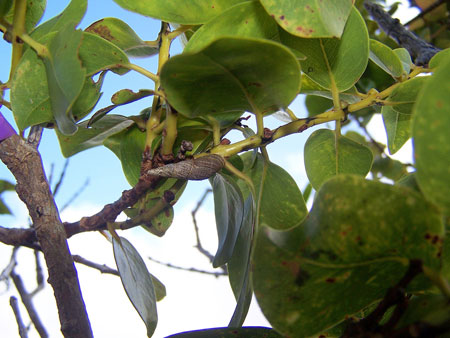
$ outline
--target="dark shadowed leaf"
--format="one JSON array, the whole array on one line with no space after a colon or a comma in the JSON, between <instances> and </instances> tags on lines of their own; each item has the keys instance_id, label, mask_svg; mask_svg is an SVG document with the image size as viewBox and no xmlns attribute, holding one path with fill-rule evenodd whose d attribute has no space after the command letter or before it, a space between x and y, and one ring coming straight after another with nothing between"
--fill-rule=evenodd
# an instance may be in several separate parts
<instances>
[{"instance_id":1,"label":"dark shadowed leaf","mask_svg":"<svg viewBox=\"0 0 450 338\"><path fill-rule=\"evenodd\" d=\"M238 338L281 338L282 336L278 334L275 330L269 328L259 327L243 327L238 329L234 328L216 328L200 330L185 332L169 336L166 338Z\"/></svg>"},{"instance_id":2,"label":"dark shadowed leaf","mask_svg":"<svg viewBox=\"0 0 450 338\"><path fill-rule=\"evenodd\" d=\"M450 59L448 59L436 68L435 72L425 85L419 94L414 108L412 130L416 168L416 177L419 185L425 196L445 210L448 214L450 210L450 178L449 171L450 165L449 161L450 157L450 135L449 131L450 121L450 81L447 80L450 73Z\"/></svg>"},{"instance_id":3,"label":"dark shadowed leaf","mask_svg":"<svg viewBox=\"0 0 450 338\"><path fill-rule=\"evenodd\" d=\"M135 125L130 128L119 133L113 135L104 140L104 145L112 151L118 157L121 162L123 171L128 182L133 186L137 183L140 176L140 172L142 157L145 145L145 134Z\"/></svg>"},{"instance_id":4,"label":"dark shadowed leaf","mask_svg":"<svg viewBox=\"0 0 450 338\"><path fill-rule=\"evenodd\" d=\"M328 129L320 129L312 133L305 144L304 155L305 167L307 175L314 189L318 190L323 183L332 177L339 174L356 174L365 177L369 171L372 165L373 157L371 150L367 147L344 136L339 136L337 148L336 146L335 133Z\"/></svg>"},{"instance_id":5,"label":"dark shadowed leaf","mask_svg":"<svg viewBox=\"0 0 450 338\"><path fill-rule=\"evenodd\" d=\"M109 41L124 51L128 55L134 57L145 57L157 54L159 49L155 47L152 47L145 43L133 30L128 24L116 18L104 18L92 24L84 31L96 34Z\"/></svg>"},{"instance_id":6,"label":"dark shadowed leaf","mask_svg":"<svg viewBox=\"0 0 450 338\"><path fill-rule=\"evenodd\" d=\"M32 31L35 26L41 18L44 12L46 5L46 0L26 0L27 6L26 10L25 25L26 30L28 33ZM14 9L15 5L13 5L14 0L2 0L0 3L0 17L3 17L3 14L6 14L4 18L6 22L12 24L13 20L14 13ZM9 12L7 11L9 6Z\"/></svg>"},{"instance_id":7,"label":"dark shadowed leaf","mask_svg":"<svg viewBox=\"0 0 450 338\"><path fill-rule=\"evenodd\" d=\"M300 68L295 56L286 48L271 41L242 38L221 38L195 54L184 54L175 56L166 62L161 72L161 84L169 102L179 112L189 117L235 111L246 111L266 113L270 113L285 107L295 98L299 90L300 82Z\"/></svg>"},{"instance_id":8,"label":"dark shadowed leaf","mask_svg":"<svg viewBox=\"0 0 450 338\"><path fill-rule=\"evenodd\" d=\"M86 121L78 124L78 129L75 134L68 136L57 131L57 135L60 143L62 153L66 158L84 150L97 146L102 145L105 139L112 135L118 133L131 126L134 122L126 117L118 115L109 115L90 127L87 126L88 122Z\"/></svg>"},{"instance_id":9,"label":"dark shadowed leaf","mask_svg":"<svg viewBox=\"0 0 450 338\"><path fill-rule=\"evenodd\" d=\"M352 8L352 1L344 1L324 0L320 1L298 0L286 0L282 1L270 0L261 0L262 4L270 15L275 19L280 26L291 34L306 38L333 37L340 38L343 31L349 14Z\"/></svg>"},{"instance_id":10,"label":"dark shadowed leaf","mask_svg":"<svg viewBox=\"0 0 450 338\"><path fill-rule=\"evenodd\" d=\"M113 245L114 255L121 280L128 297L146 325L148 337L151 337L156 327L158 319L156 305L156 295L152 279L143 260L137 251L127 239L121 237L119 242L113 237Z\"/></svg>"},{"instance_id":11,"label":"dark shadowed leaf","mask_svg":"<svg viewBox=\"0 0 450 338\"><path fill-rule=\"evenodd\" d=\"M361 76L366 68L369 55L369 41L366 26L363 19L357 10L353 8L347 22L343 33L340 39L333 38L323 39L316 39L300 38L280 30L280 38L283 44L306 55L306 59L301 61L302 71L313 80L326 89L330 89L332 84L333 78L339 91L345 91L355 84Z\"/></svg>"},{"instance_id":12,"label":"dark shadowed leaf","mask_svg":"<svg viewBox=\"0 0 450 338\"><path fill-rule=\"evenodd\" d=\"M250 281L250 256L253 240L255 216L255 206L253 197L250 193L244 204L244 212L243 221L232 256L227 265L228 269L230 283L237 302L237 306L228 327L238 327L242 326L247 314L252 298L253 293Z\"/></svg>"},{"instance_id":13,"label":"dark shadowed leaf","mask_svg":"<svg viewBox=\"0 0 450 338\"><path fill-rule=\"evenodd\" d=\"M417 193L410 189L366 180L357 176L343 175L334 178L325 183L317 194L312 210L302 225L291 230L282 232L263 227L258 235L253 258L253 285L258 302L264 314L275 329L287 336L306 337L321 334L384 297L387 289L399 281L407 269L410 259L419 259L431 269L439 269L444 231L441 216L436 208ZM430 289L431 283L422 275L417 277L407 287L410 292Z\"/></svg>"},{"instance_id":14,"label":"dark shadowed leaf","mask_svg":"<svg viewBox=\"0 0 450 338\"><path fill-rule=\"evenodd\" d=\"M226 9L238 3L243 2L243 0L214 0L210 1L198 0L191 0L188 2L184 0L167 1L165 0L142 0L138 1L132 0L114 0L117 4L126 9L137 13L164 21L188 25L195 24L201 24L206 22L219 14Z\"/></svg>"},{"instance_id":15,"label":"dark shadowed leaf","mask_svg":"<svg viewBox=\"0 0 450 338\"><path fill-rule=\"evenodd\" d=\"M219 243L217 252L213 262L213 267L218 267L227 263L230 259L233 253L234 249L243 220L244 212L244 204L242 195L238 187L232 178L216 173L210 180L214 196L214 202L216 223Z\"/></svg>"}]
</instances>

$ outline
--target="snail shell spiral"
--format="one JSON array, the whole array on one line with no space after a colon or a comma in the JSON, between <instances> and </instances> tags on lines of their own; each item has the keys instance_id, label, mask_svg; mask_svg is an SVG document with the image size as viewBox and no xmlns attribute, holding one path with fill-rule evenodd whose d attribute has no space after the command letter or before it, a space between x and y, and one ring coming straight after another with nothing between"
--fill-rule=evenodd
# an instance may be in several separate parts
<instances>
[{"instance_id":1,"label":"snail shell spiral","mask_svg":"<svg viewBox=\"0 0 450 338\"><path fill-rule=\"evenodd\" d=\"M209 178L225 166L225 161L222 156L215 154L212 154L194 159L189 159L176 163L168 164L161 167L149 170L147 174L163 177L192 180L203 180Z\"/></svg>"}]
</instances>

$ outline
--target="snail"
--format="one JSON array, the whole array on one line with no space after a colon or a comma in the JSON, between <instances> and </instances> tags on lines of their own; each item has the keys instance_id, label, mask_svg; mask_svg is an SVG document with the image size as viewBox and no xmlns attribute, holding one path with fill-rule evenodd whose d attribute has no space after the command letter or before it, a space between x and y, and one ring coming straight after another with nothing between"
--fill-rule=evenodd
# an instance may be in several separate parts
<instances>
[{"instance_id":1,"label":"snail","mask_svg":"<svg viewBox=\"0 0 450 338\"><path fill-rule=\"evenodd\" d=\"M155 168L147 171L147 174L163 177L191 180L203 180L209 178L225 166L225 161L222 156L215 154L208 155L193 159L188 159L180 162L168 164L161 167Z\"/></svg>"}]
</instances>

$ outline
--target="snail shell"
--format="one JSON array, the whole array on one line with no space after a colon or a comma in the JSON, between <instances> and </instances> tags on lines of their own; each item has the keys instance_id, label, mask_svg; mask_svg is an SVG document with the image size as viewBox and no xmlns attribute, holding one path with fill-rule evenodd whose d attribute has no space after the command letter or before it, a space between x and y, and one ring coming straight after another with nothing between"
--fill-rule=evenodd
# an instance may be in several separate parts
<instances>
[{"instance_id":1,"label":"snail shell","mask_svg":"<svg viewBox=\"0 0 450 338\"><path fill-rule=\"evenodd\" d=\"M192 180L203 180L209 178L225 166L225 161L222 156L215 154L212 154L194 159L189 159L176 163L168 164L161 167L149 170L147 174L163 177Z\"/></svg>"}]
</instances>

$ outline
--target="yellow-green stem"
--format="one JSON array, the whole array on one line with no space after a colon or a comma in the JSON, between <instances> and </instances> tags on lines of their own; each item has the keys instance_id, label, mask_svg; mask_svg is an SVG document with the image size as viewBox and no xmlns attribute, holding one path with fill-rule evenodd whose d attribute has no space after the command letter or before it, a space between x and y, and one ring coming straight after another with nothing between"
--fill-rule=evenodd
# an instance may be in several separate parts
<instances>
[{"instance_id":1,"label":"yellow-green stem","mask_svg":"<svg viewBox=\"0 0 450 338\"><path fill-rule=\"evenodd\" d=\"M254 185L252 181L249 177L239 170L232 165L229 161L225 161L225 169L226 169L239 178L243 180L247 184L252 195L256 197L256 191Z\"/></svg>"},{"instance_id":2,"label":"yellow-green stem","mask_svg":"<svg viewBox=\"0 0 450 338\"><path fill-rule=\"evenodd\" d=\"M216 146L220 144L221 134L220 125L218 121L214 117L210 116L208 116L208 121L209 121L212 128L213 136L213 142L214 146Z\"/></svg>"},{"instance_id":3,"label":"yellow-green stem","mask_svg":"<svg viewBox=\"0 0 450 338\"><path fill-rule=\"evenodd\" d=\"M165 127L165 132L163 135L162 149L161 150L163 155L168 155L173 153L173 146L175 142L177 135L177 114L173 112L169 105L166 112Z\"/></svg>"},{"instance_id":4,"label":"yellow-green stem","mask_svg":"<svg viewBox=\"0 0 450 338\"><path fill-rule=\"evenodd\" d=\"M195 26L189 25L182 25L172 32L168 33L167 35L170 40L174 40L175 38L189 30Z\"/></svg>"},{"instance_id":5,"label":"yellow-green stem","mask_svg":"<svg viewBox=\"0 0 450 338\"><path fill-rule=\"evenodd\" d=\"M12 51L12 55L10 75L10 79L11 79L22 56L23 52L23 43L17 39L21 36L26 32L25 23L26 19L27 1L25 0L16 0L15 2L13 22L12 37L12 44L13 46Z\"/></svg>"},{"instance_id":6,"label":"yellow-green stem","mask_svg":"<svg viewBox=\"0 0 450 338\"><path fill-rule=\"evenodd\" d=\"M256 114L255 115L257 124L257 135L262 137L264 134L264 126L263 117L264 117L262 113L258 111L254 113Z\"/></svg>"},{"instance_id":7,"label":"yellow-green stem","mask_svg":"<svg viewBox=\"0 0 450 338\"><path fill-rule=\"evenodd\" d=\"M155 74L147 70L146 69L135 64L129 63L125 64L122 64L120 65L121 67L136 71L137 72L147 77L152 80L152 81L157 82L159 81L159 77ZM157 92L159 91L155 90L156 93L159 93Z\"/></svg>"}]
</instances>

